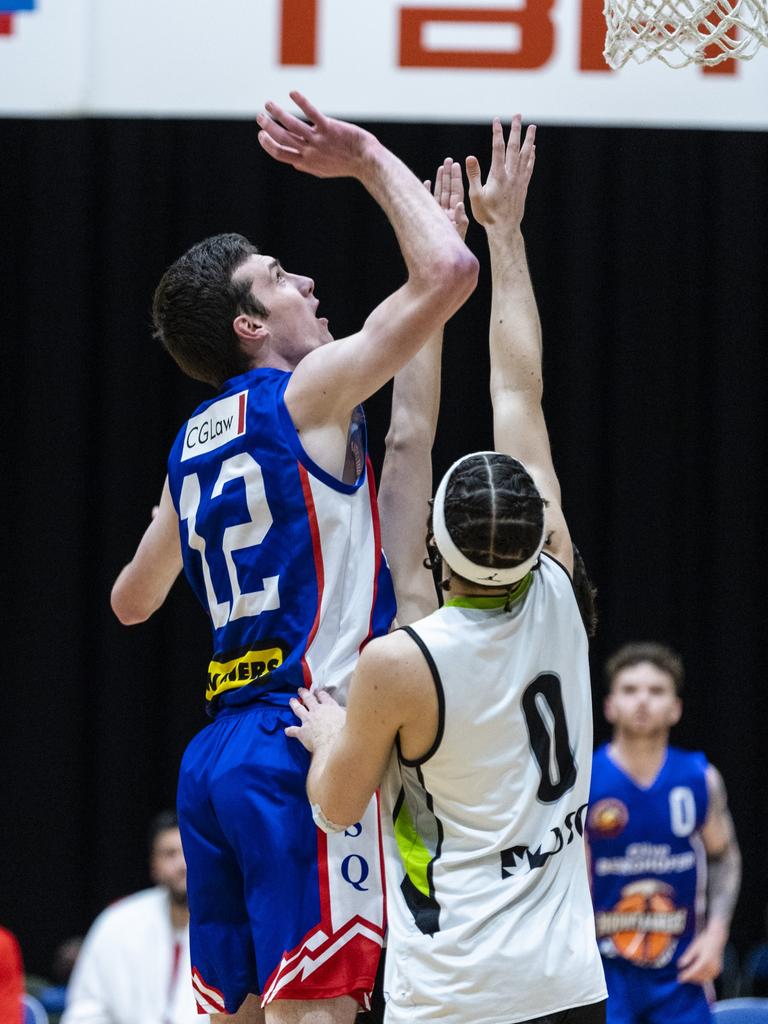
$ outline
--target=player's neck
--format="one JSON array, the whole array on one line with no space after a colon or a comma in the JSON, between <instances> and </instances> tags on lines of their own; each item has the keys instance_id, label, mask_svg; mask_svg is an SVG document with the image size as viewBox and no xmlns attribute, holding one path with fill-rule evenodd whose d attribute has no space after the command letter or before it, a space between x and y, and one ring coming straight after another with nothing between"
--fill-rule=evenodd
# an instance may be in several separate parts
<instances>
[{"instance_id":1,"label":"player's neck","mask_svg":"<svg viewBox=\"0 0 768 1024\"><path fill-rule=\"evenodd\" d=\"M172 928L177 931L186 928L189 924L189 911L187 902L170 899L170 911Z\"/></svg>"},{"instance_id":2,"label":"player's neck","mask_svg":"<svg viewBox=\"0 0 768 1024\"><path fill-rule=\"evenodd\" d=\"M609 746L610 756L622 769L627 774L639 784L645 786L652 784L664 764L667 755L669 732L661 732L651 736L641 736L633 735L617 729Z\"/></svg>"}]
</instances>

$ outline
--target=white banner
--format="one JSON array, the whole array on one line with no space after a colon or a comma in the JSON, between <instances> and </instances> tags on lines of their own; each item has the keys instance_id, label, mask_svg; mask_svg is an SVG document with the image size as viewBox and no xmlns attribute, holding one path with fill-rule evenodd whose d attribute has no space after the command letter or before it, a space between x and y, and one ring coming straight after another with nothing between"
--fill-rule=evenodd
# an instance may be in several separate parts
<instances>
[{"instance_id":1,"label":"white banner","mask_svg":"<svg viewBox=\"0 0 768 1024\"><path fill-rule=\"evenodd\" d=\"M605 26L599 0L345 0L0 0L0 114L252 117L268 97L285 102L289 88L299 88L326 112L361 120L458 121L483 122L521 110L528 121L559 123L768 129L768 51L762 48L751 62L728 61L714 70L691 67L675 71L656 61L611 72L602 59Z\"/></svg>"}]
</instances>

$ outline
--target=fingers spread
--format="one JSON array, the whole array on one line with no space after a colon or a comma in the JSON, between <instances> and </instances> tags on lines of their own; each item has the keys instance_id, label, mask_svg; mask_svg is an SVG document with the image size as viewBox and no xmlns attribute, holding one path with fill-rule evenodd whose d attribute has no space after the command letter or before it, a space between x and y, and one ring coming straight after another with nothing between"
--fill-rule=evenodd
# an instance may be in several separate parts
<instances>
[{"instance_id":1,"label":"fingers spread","mask_svg":"<svg viewBox=\"0 0 768 1024\"><path fill-rule=\"evenodd\" d=\"M491 174L496 175L500 174L504 168L505 158L505 149L503 133L503 129L499 118L494 118L492 132L492 151Z\"/></svg>"},{"instance_id":2,"label":"fingers spread","mask_svg":"<svg viewBox=\"0 0 768 1024\"><path fill-rule=\"evenodd\" d=\"M300 151L305 144L305 140L300 136L282 126L278 121L266 115L261 114L257 116L257 122L262 130L267 132L274 141L283 146Z\"/></svg>"},{"instance_id":3,"label":"fingers spread","mask_svg":"<svg viewBox=\"0 0 768 1024\"><path fill-rule=\"evenodd\" d=\"M512 117L508 142L506 149L506 165L508 169L512 167L518 156L520 149L521 127L521 114L516 114Z\"/></svg>"},{"instance_id":4,"label":"fingers spread","mask_svg":"<svg viewBox=\"0 0 768 1024\"><path fill-rule=\"evenodd\" d=\"M481 172L479 162L475 156L470 155L466 157L465 164L470 191L470 193L481 188Z\"/></svg>"},{"instance_id":5,"label":"fingers spread","mask_svg":"<svg viewBox=\"0 0 768 1024\"><path fill-rule=\"evenodd\" d=\"M306 141L311 137L312 127L294 116L272 101L268 101L265 105L265 107L272 120L277 122L286 129L299 138Z\"/></svg>"},{"instance_id":6,"label":"fingers spread","mask_svg":"<svg viewBox=\"0 0 768 1024\"><path fill-rule=\"evenodd\" d=\"M291 698L290 703L290 707L294 714L303 722L307 720L309 716L308 710L300 701L295 698Z\"/></svg>"},{"instance_id":7,"label":"fingers spread","mask_svg":"<svg viewBox=\"0 0 768 1024\"><path fill-rule=\"evenodd\" d=\"M273 139L266 130L261 130L258 135L258 140L263 149L271 156L278 161L294 165L300 158L300 154L297 149L282 146Z\"/></svg>"},{"instance_id":8,"label":"fingers spread","mask_svg":"<svg viewBox=\"0 0 768 1024\"><path fill-rule=\"evenodd\" d=\"M303 94L295 90L289 93L290 97L315 126L322 127L327 123L327 119Z\"/></svg>"},{"instance_id":9,"label":"fingers spread","mask_svg":"<svg viewBox=\"0 0 768 1024\"><path fill-rule=\"evenodd\" d=\"M450 194L450 205L454 208L458 206L463 199L464 191L463 179L461 165L457 162L453 162L451 169Z\"/></svg>"}]
</instances>

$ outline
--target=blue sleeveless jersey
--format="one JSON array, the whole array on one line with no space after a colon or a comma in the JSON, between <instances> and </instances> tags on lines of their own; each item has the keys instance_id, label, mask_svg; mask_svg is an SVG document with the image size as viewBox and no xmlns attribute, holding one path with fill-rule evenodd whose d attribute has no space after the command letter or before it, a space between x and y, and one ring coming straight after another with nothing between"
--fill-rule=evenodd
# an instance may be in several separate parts
<instances>
[{"instance_id":1,"label":"blue sleeveless jersey","mask_svg":"<svg viewBox=\"0 0 768 1024\"><path fill-rule=\"evenodd\" d=\"M170 492L178 515L185 573L212 622L214 652L209 668L206 698L208 711L260 701L285 705L299 686L322 686L342 698L360 650L371 637L387 633L395 613L394 593L388 567L381 553L374 480L366 452L365 420L361 408L352 417L347 457L349 485L338 480L316 465L305 453L283 399L290 373L273 369L258 369L229 380L216 398L200 406L180 431L170 453L168 467Z\"/></svg>"},{"instance_id":2,"label":"blue sleeveless jersey","mask_svg":"<svg viewBox=\"0 0 768 1024\"><path fill-rule=\"evenodd\" d=\"M674 975L677 961L703 924L706 872L706 856L700 833L707 812L706 757L700 753L668 748L666 760L653 784L646 789L637 785L611 758L605 745L594 754L587 831L590 846L592 884L598 942L604 957Z\"/></svg>"}]
</instances>

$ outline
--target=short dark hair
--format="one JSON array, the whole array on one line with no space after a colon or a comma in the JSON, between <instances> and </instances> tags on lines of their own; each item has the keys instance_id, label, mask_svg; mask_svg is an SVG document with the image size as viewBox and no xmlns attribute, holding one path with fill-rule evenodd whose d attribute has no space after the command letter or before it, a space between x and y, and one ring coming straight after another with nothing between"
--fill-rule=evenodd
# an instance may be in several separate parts
<instances>
[{"instance_id":1,"label":"short dark hair","mask_svg":"<svg viewBox=\"0 0 768 1024\"><path fill-rule=\"evenodd\" d=\"M495 569L508 569L520 564L532 555L540 543L543 529L545 504L532 479L521 463L509 456L498 453L478 453L463 460L451 475L445 492L444 511L445 523L452 541L469 560L479 565ZM428 544L432 563L438 551L431 538ZM451 569L452 577L467 583L473 583ZM431 513L427 529L432 530Z\"/></svg>"},{"instance_id":2,"label":"short dark hair","mask_svg":"<svg viewBox=\"0 0 768 1024\"><path fill-rule=\"evenodd\" d=\"M583 557L575 544L573 544L573 585L578 607L588 636L591 640L596 634L599 620L597 605L597 588L593 583L587 571Z\"/></svg>"},{"instance_id":3,"label":"short dark hair","mask_svg":"<svg viewBox=\"0 0 768 1024\"><path fill-rule=\"evenodd\" d=\"M162 833L170 830L179 828L178 819L176 812L171 810L163 810L153 817L150 823L147 835L149 852L152 856L158 838Z\"/></svg>"},{"instance_id":4,"label":"short dark hair","mask_svg":"<svg viewBox=\"0 0 768 1024\"><path fill-rule=\"evenodd\" d=\"M234 318L241 312L267 318L269 310L251 294L249 280L233 280L234 273L252 255L258 253L257 247L241 234L227 233L210 237L196 244L171 265L160 280L153 298L153 319L156 335L186 375L218 388L229 378L244 372L249 368L249 361L232 326Z\"/></svg>"},{"instance_id":5,"label":"short dark hair","mask_svg":"<svg viewBox=\"0 0 768 1024\"><path fill-rule=\"evenodd\" d=\"M684 684L685 673L681 656L668 646L657 642L633 642L622 646L605 663L605 684L609 692L617 675L624 669L647 661L671 677L677 697L681 694Z\"/></svg>"}]
</instances>

